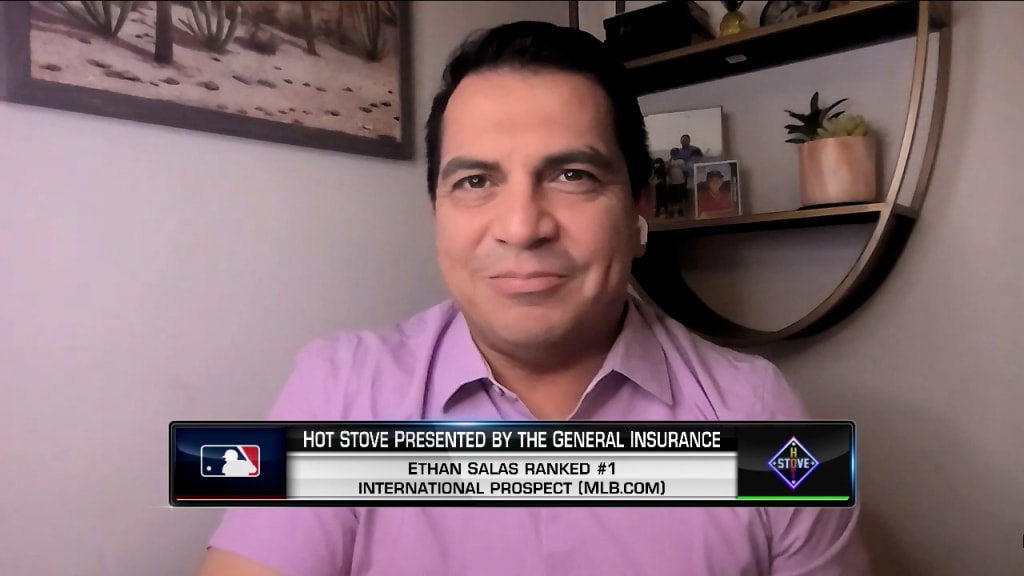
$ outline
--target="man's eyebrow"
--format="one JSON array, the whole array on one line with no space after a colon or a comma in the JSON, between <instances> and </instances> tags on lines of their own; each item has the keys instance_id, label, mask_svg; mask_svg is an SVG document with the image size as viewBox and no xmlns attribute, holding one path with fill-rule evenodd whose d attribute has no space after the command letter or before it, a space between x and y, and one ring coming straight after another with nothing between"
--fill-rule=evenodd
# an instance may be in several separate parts
<instances>
[{"instance_id":1,"label":"man's eyebrow","mask_svg":"<svg viewBox=\"0 0 1024 576\"><path fill-rule=\"evenodd\" d=\"M441 168L439 175L439 179L444 180L461 171L472 171L495 172L500 170L498 163L469 157L459 156L451 159Z\"/></svg>"},{"instance_id":2,"label":"man's eyebrow","mask_svg":"<svg viewBox=\"0 0 1024 576\"><path fill-rule=\"evenodd\" d=\"M542 168L546 171L570 164L585 164L601 170L608 171L614 169L614 164L610 157L595 148L589 147L577 149L569 150L552 154L545 157L541 163Z\"/></svg>"},{"instance_id":3,"label":"man's eyebrow","mask_svg":"<svg viewBox=\"0 0 1024 576\"><path fill-rule=\"evenodd\" d=\"M540 164L541 171L547 171L570 164L585 164L601 170L612 170L613 162L605 153L591 147L577 149L572 149L554 153L543 158ZM444 180L461 171L497 172L501 170L499 163L481 159L463 156L457 156L445 163L439 172L439 180Z\"/></svg>"}]
</instances>

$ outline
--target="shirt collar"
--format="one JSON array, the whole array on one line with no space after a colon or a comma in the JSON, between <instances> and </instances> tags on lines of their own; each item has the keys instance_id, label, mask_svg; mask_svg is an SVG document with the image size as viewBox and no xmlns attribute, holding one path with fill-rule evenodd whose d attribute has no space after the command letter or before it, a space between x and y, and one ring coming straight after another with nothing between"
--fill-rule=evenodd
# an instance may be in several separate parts
<instances>
[{"instance_id":1,"label":"shirt collar","mask_svg":"<svg viewBox=\"0 0 1024 576\"><path fill-rule=\"evenodd\" d=\"M459 395L472 392L474 387L489 379L489 368L472 338L465 317L453 304L453 316L445 331L440 334L432 364L428 384L428 397L433 408L432 413L439 414L446 412L448 407L453 404Z\"/></svg>"},{"instance_id":2,"label":"shirt collar","mask_svg":"<svg viewBox=\"0 0 1024 576\"><path fill-rule=\"evenodd\" d=\"M617 372L667 405L673 405L673 397L669 373L668 362L661 343L640 309L641 304L630 297L627 306L627 311L622 330L610 349L605 361L595 380L599 380L611 372Z\"/></svg>"},{"instance_id":3,"label":"shirt collar","mask_svg":"<svg viewBox=\"0 0 1024 576\"><path fill-rule=\"evenodd\" d=\"M612 372L619 373L627 379L668 405L673 405L673 395L669 375L668 362L661 344L639 307L643 305L635 301L631 295L627 307L627 311L622 330L616 339L594 381L599 382ZM446 331L441 334L434 358L430 381L430 395L438 413L443 413L463 394L473 393L475 387L491 379L490 369L473 340L464 315L455 308L455 313Z\"/></svg>"}]
</instances>

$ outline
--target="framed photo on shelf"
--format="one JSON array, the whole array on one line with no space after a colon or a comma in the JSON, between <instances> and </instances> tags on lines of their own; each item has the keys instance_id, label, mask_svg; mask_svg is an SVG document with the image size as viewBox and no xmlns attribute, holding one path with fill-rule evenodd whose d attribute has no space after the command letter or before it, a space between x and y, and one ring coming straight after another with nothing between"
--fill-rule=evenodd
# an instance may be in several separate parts
<instances>
[{"instance_id":1,"label":"framed photo on shelf","mask_svg":"<svg viewBox=\"0 0 1024 576\"><path fill-rule=\"evenodd\" d=\"M723 116L721 107L708 108L653 114L645 116L653 164L652 181L655 191L655 219L675 219L692 216L691 199L694 191L693 170L695 162L723 155Z\"/></svg>"},{"instance_id":2,"label":"framed photo on shelf","mask_svg":"<svg viewBox=\"0 0 1024 576\"><path fill-rule=\"evenodd\" d=\"M738 160L719 159L706 162L695 163L693 170L693 179L695 186L692 198L695 219L703 219L742 215L741 191Z\"/></svg>"}]
</instances>

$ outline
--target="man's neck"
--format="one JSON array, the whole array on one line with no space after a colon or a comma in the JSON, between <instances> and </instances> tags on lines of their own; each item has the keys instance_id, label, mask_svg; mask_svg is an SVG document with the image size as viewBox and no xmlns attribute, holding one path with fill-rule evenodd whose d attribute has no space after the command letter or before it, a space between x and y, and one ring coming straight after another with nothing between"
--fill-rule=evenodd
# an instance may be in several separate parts
<instances>
[{"instance_id":1,"label":"man's neck","mask_svg":"<svg viewBox=\"0 0 1024 576\"><path fill-rule=\"evenodd\" d=\"M537 419L566 419L573 413L587 388L599 371L622 328L627 310L624 302L619 315L609 317L610 321L602 323L604 327L588 331L591 338L581 338L568 345L556 348L548 346L534 354L521 354L513 355L481 347L481 351L487 361L493 375L499 384L514 393Z\"/></svg>"}]
</instances>

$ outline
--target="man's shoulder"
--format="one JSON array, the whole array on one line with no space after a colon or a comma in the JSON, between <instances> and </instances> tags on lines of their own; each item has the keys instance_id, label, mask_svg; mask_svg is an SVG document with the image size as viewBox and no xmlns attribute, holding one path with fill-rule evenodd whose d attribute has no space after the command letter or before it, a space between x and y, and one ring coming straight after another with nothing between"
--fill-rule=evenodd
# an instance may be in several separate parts
<instances>
[{"instance_id":1,"label":"man's shoulder","mask_svg":"<svg viewBox=\"0 0 1024 576\"><path fill-rule=\"evenodd\" d=\"M430 349L439 337L460 312L452 300L448 299L418 311L399 321L381 327L339 331L315 341L331 343L333 348L342 353L352 353L368 351L387 353L387 355L401 354L414 350Z\"/></svg>"},{"instance_id":2,"label":"man's shoulder","mask_svg":"<svg viewBox=\"0 0 1024 576\"><path fill-rule=\"evenodd\" d=\"M686 402L696 402L703 405L709 415L721 420L792 419L806 418L806 413L802 401L774 363L762 356L729 348L710 341L649 304L641 303L639 308L661 344L667 360L673 383L678 393L687 398Z\"/></svg>"},{"instance_id":3,"label":"man's shoulder","mask_svg":"<svg viewBox=\"0 0 1024 576\"><path fill-rule=\"evenodd\" d=\"M408 358L410 354L429 352L447 327L458 314L458 310L450 299L419 311L397 322L382 327L338 331L312 339L299 350L299 360L341 360L348 361L359 358L374 364L379 364L381 360Z\"/></svg>"},{"instance_id":4,"label":"man's shoulder","mask_svg":"<svg viewBox=\"0 0 1024 576\"><path fill-rule=\"evenodd\" d=\"M291 377L279 397L273 412L292 412L295 405L302 405L301 410L317 412L304 417L310 419L375 419L380 417L401 418L404 404L422 396L425 378L438 342L459 312L452 301L445 300L393 324L379 328L339 331L311 340L298 351ZM388 413L377 413L387 407Z\"/></svg>"}]
</instances>

